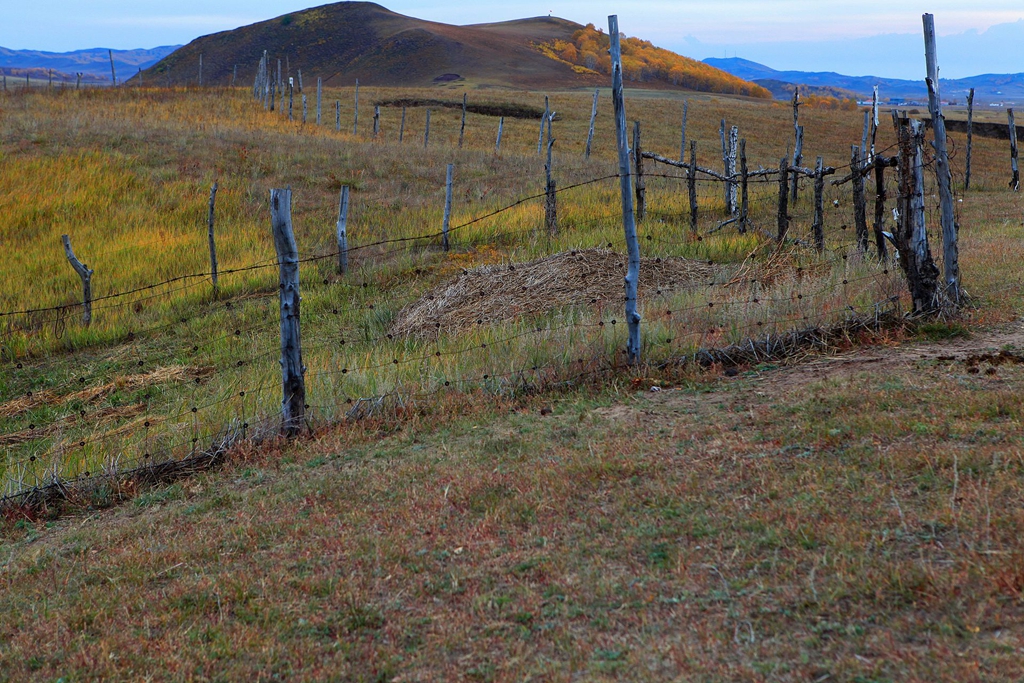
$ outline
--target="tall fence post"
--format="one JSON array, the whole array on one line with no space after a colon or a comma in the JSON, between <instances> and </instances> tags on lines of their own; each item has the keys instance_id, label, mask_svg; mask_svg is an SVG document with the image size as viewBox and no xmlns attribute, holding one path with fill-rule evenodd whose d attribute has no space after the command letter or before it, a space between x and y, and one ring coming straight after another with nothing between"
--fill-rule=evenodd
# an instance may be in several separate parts
<instances>
[{"instance_id":1,"label":"tall fence post","mask_svg":"<svg viewBox=\"0 0 1024 683\"><path fill-rule=\"evenodd\" d=\"M637 222L643 222L646 217L646 187L644 177L644 164L642 148L641 129L640 120L634 121L633 138L633 157L635 173L636 217Z\"/></svg>"},{"instance_id":2,"label":"tall fence post","mask_svg":"<svg viewBox=\"0 0 1024 683\"><path fill-rule=\"evenodd\" d=\"M504 118L503 116L499 118L499 123L497 137L495 147L495 154L499 154L501 146L503 132Z\"/></svg>"},{"instance_id":3,"label":"tall fence post","mask_svg":"<svg viewBox=\"0 0 1024 683\"><path fill-rule=\"evenodd\" d=\"M884 172L887 165L886 160L876 155L873 162L875 177L875 195L873 228L878 258L880 262L888 259L888 252L883 231L885 216L885 204L887 197L885 186Z\"/></svg>"},{"instance_id":4,"label":"tall fence post","mask_svg":"<svg viewBox=\"0 0 1024 683\"><path fill-rule=\"evenodd\" d=\"M399 139L399 143L402 144L404 140L404 136L406 117L406 108L407 107L403 106L401 119Z\"/></svg>"},{"instance_id":5,"label":"tall fence post","mask_svg":"<svg viewBox=\"0 0 1024 683\"><path fill-rule=\"evenodd\" d=\"M970 185L972 165L973 127L974 101L975 89L971 88L968 95L967 138L965 168L965 176L964 191L970 190Z\"/></svg>"},{"instance_id":6,"label":"tall fence post","mask_svg":"<svg viewBox=\"0 0 1024 683\"><path fill-rule=\"evenodd\" d=\"M542 153L544 136L545 125L550 112L549 107L549 100L548 96L545 96L545 106L544 113L541 119L538 141L537 151L538 155Z\"/></svg>"},{"instance_id":7,"label":"tall fence post","mask_svg":"<svg viewBox=\"0 0 1024 683\"><path fill-rule=\"evenodd\" d=\"M207 222L208 232L208 243L210 255L211 269L211 278L213 289L213 299L219 298L218 274L218 265L216 251L214 226L215 224L215 204L218 187L216 180L211 187L208 211L208 218Z\"/></svg>"},{"instance_id":8,"label":"tall fence post","mask_svg":"<svg viewBox=\"0 0 1024 683\"><path fill-rule=\"evenodd\" d=\"M824 184L823 157L818 156L816 160L816 166L814 178L814 211L812 227L813 240L816 248L819 253L824 251L824 232L823 228L824 216Z\"/></svg>"},{"instance_id":9,"label":"tall fence post","mask_svg":"<svg viewBox=\"0 0 1024 683\"><path fill-rule=\"evenodd\" d=\"M462 114L458 146L462 150L463 145L466 123L467 105L468 95L464 93L462 105Z\"/></svg>"},{"instance_id":10,"label":"tall fence post","mask_svg":"<svg viewBox=\"0 0 1024 683\"><path fill-rule=\"evenodd\" d=\"M431 110L428 108L426 111L426 118L424 136L424 149L428 148L429 144L429 140L431 119Z\"/></svg>"},{"instance_id":11,"label":"tall fence post","mask_svg":"<svg viewBox=\"0 0 1024 683\"><path fill-rule=\"evenodd\" d=\"M723 183L725 214L732 215L730 201L731 190L727 179L731 174L729 167L729 152L727 134L727 127L726 120L723 118L720 123L720 133L721 155L723 166L723 175L726 179Z\"/></svg>"},{"instance_id":12,"label":"tall fence post","mask_svg":"<svg viewBox=\"0 0 1024 683\"><path fill-rule=\"evenodd\" d=\"M859 147L860 157L863 159L867 158L868 153L868 149L867 145L869 136L871 117L870 111L864 111L864 119L862 136L860 148Z\"/></svg>"},{"instance_id":13,"label":"tall fence post","mask_svg":"<svg viewBox=\"0 0 1024 683\"><path fill-rule=\"evenodd\" d=\"M339 215L336 229L336 233L338 252L338 265L339 273L343 275L347 273L348 269L348 255L347 224L349 208L349 185L344 185L341 189L339 209Z\"/></svg>"},{"instance_id":14,"label":"tall fence post","mask_svg":"<svg viewBox=\"0 0 1024 683\"><path fill-rule=\"evenodd\" d=\"M631 174L627 122L624 100L620 37L617 15L610 15L608 19L610 43L612 79L612 94L615 116L621 196L622 201L624 233L628 256L627 272L624 279L625 291L625 311L628 328L628 338L626 350L627 358L630 364L638 364L640 360L640 327L641 317L637 310L637 298L640 263L640 254L634 213L630 179Z\"/></svg>"},{"instance_id":15,"label":"tall fence post","mask_svg":"<svg viewBox=\"0 0 1024 683\"><path fill-rule=\"evenodd\" d=\"M687 170L687 180L688 196L690 211L690 228L693 235L697 235L699 210L697 198L696 184L697 162L697 140L690 140L690 161Z\"/></svg>"},{"instance_id":16,"label":"tall fence post","mask_svg":"<svg viewBox=\"0 0 1024 683\"><path fill-rule=\"evenodd\" d=\"M1020 180L1018 160L1017 134L1013 109L1007 108L1010 147L1011 169L1012 175L1009 186L1014 192L1019 191Z\"/></svg>"},{"instance_id":17,"label":"tall fence post","mask_svg":"<svg viewBox=\"0 0 1024 683\"><path fill-rule=\"evenodd\" d=\"M305 414L305 400L304 369L301 353L299 273L298 253L291 222L291 189L273 189L271 193L271 209L272 227L279 268L281 364L282 372L282 431L289 437L297 435L301 429Z\"/></svg>"},{"instance_id":18,"label":"tall fence post","mask_svg":"<svg viewBox=\"0 0 1024 683\"><path fill-rule=\"evenodd\" d=\"M864 167L862 163L862 149L853 144L851 148L851 177L854 211L854 221L858 250L862 255L867 252L869 240L866 218L866 205L864 175Z\"/></svg>"},{"instance_id":19,"label":"tall fence post","mask_svg":"<svg viewBox=\"0 0 1024 683\"><path fill-rule=\"evenodd\" d=\"M442 247L445 252L450 251L449 232L453 193L453 178L454 164L448 164L446 171L446 188L445 201L442 230Z\"/></svg>"},{"instance_id":20,"label":"tall fence post","mask_svg":"<svg viewBox=\"0 0 1024 683\"><path fill-rule=\"evenodd\" d=\"M879 124L879 86L875 85L872 92L871 126L870 141L869 162L873 164L876 154L876 148L877 132Z\"/></svg>"},{"instance_id":21,"label":"tall fence post","mask_svg":"<svg viewBox=\"0 0 1024 683\"><path fill-rule=\"evenodd\" d=\"M546 179L545 216L546 227L549 235L556 235L558 231L556 183L553 177L553 148L555 140L552 131L552 121L555 113L551 113L547 120L548 137L547 144L547 160L545 165Z\"/></svg>"},{"instance_id":22,"label":"tall fence post","mask_svg":"<svg viewBox=\"0 0 1024 683\"><path fill-rule=\"evenodd\" d=\"M803 146L804 130L803 126L797 126L795 136L795 145L792 166L795 169L801 165L803 157ZM800 174L794 171L791 175L791 196L790 201L795 205L798 200L799 184Z\"/></svg>"},{"instance_id":23,"label":"tall fence post","mask_svg":"<svg viewBox=\"0 0 1024 683\"><path fill-rule=\"evenodd\" d=\"M322 78L318 76L317 81L316 106L316 125L320 126L322 122Z\"/></svg>"},{"instance_id":24,"label":"tall fence post","mask_svg":"<svg viewBox=\"0 0 1024 683\"><path fill-rule=\"evenodd\" d=\"M680 154L679 158L681 162L685 158L686 152L686 134L688 110L688 99L684 99L681 127L681 135Z\"/></svg>"},{"instance_id":25,"label":"tall fence post","mask_svg":"<svg viewBox=\"0 0 1024 683\"><path fill-rule=\"evenodd\" d=\"M893 238L898 253L900 265L906 277L915 313L927 313L937 310L938 270L931 257L926 231L923 160L924 128L920 121L910 121L900 117L897 131L900 150L899 161L899 216Z\"/></svg>"},{"instance_id":26,"label":"tall fence post","mask_svg":"<svg viewBox=\"0 0 1024 683\"><path fill-rule=\"evenodd\" d=\"M87 327L91 325L92 311L92 303L91 280L94 271L79 261L72 249L69 236L65 234L61 237L66 257L73 268L79 276L81 280L83 288L83 324Z\"/></svg>"},{"instance_id":27,"label":"tall fence post","mask_svg":"<svg viewBox=\"0 0 1024 683\"><path fill-rule=\"evenodd\" d=\"M741 188L741 199L739 219L739 229L740 234L746 233L747 227L749 208L748 183L749 179L748 174L747 160L745 148L745 139L741 139L739 143L740 176Z\"/></svg>"},{"instance_id":28,"label":"tall fence post","mask_svg":"<svg viewBox=\"0 0 1024 683\"><path fill-rule=\"evenodd\" d=\"M598 104L600 89L595 89L593 100L592 111L591 115L587 140L585 148L585 158L589 159L590 157L595 128L595 124L598 110Z\"/></svg>"},{"instance_id":29,"label":"tall fence post","mask_svg":"<svg viewBox=\"0 0 1024 683\"><path fill-rule=\"evenodd\" d=\"M788 232L789 224L788 207L789 187L788 183L789 177L788 159L784 157L780 160L779 181L779 192L777 218L777 240L780 245L784 243Z\"/></svg>"},{"instance_id":30,"label":"tall fence post","mask_svg":"<svg viewBox=\"0 0 1024 683\"><path fill-rule=\"evenodd\" d=\"M939 83L934 21L933 14L926 14L922 16L926 48L927 83L929 94L929 109L933 124L935 159L935 168L938 184L944 253L944 277L947 296L954 307L958 306L961 300L960 274L958 258L958 229L955 223L954 208L951 184L951 174L948 157L946 132L939 94Z\"/></svg>"},{"instance_id":31,"label":"tall fence post","mask_svg":"<svg viewBox=\"0 0 1024 683\"><path fill-rule=\"evenodd\" d=\"M738 137L738 126L732 126L729 133L729 145L727 177L728 201L728 210L731 217L737 215L737 189L734 177L736 172Z\"/></svg>"}]
</instances>

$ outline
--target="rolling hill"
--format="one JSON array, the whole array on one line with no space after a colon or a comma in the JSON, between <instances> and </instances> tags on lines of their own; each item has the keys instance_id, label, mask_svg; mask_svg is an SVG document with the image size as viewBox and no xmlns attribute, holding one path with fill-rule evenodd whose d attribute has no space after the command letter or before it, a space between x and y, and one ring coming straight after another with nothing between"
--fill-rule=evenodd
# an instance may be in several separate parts
<instances>
[{"instance_id":1,"label":"rolling hill","mask_svg":"<svg viewBox=\"0 0 1024 683\"><path fill-rule=\"evenodd\" d=\"M110 52L105 48L96 48L59 53L33 50L16 50L0 47L0 68L10 75L24 75L24 70L38 70L39 78L45 78L49 69L55 71L55 79L60 74L66 74L66 80L74 80L76 73L82 73L109 84L110 78ZM140 68L145 69L176 50L180 46L165 46L149 49L121 50L112 50L115 66L119 80L136 74Z\"/></svg>"},{"instance_id":2,"label":"rolling hill","mask_svg":"<svg viewBox=\"0 0 1024 683\"><path fill-rule=\"evenodd\" d=\"M572 42L574 36L586 27L557 17L538 17L498 23L456 26L407 17L370 2L340 2L288 14L240 28L201 37L172 53L143 74L147 82L171 85L190 85L198 82L200 54L203 59L203 80L206 85L229 85L237 72L236 84L251 83L263 51L267 51L274 69L279 58L287 75L296 76L301 69L306 87L320 77L329 86L361 84L384 86L429 86L435 83L456 81L477 87L558 88L607 85L606 75L561 58L552 47ZM763 95L759 88L704 64L674 55L679 60L685 60L692 71L704 73L705 90ZM651 78L646 74L632 81L636 87L681 89L680 79ZM709 80L705 72L714 72Z\"/></svg>"}]
</instances>

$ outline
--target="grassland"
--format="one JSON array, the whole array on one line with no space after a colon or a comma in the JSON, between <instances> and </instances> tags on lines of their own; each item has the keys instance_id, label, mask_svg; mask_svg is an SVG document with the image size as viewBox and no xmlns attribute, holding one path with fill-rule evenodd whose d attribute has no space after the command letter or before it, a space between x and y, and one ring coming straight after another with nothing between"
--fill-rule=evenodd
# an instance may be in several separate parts
<instances>
[{"instance_id":1,"label":"grassland","mask_svg":"<svg viewBox=\"0 0 1024 683\"><path fill-rule=\"evenodd\" d=\"M860 340L883 345L865 357L800 373L752 363L730 381L705 371L642 369L577 377L594 359L614 359L623 342L617 302L608 301L429 341L387 339L390 322L403 305L474 265L518 262L565 250L622 244L614 178L560 194L560 234L546 235L540 202L530 202L452 233L457 248L445 255L432 237L357 249L349 276L334 272L333 227L340 185L353 187L352 245L433 234L440 224L445 162L457 163L456 226L543 190L536 122L507 120L501 155L494 155L495 119L471 115L464 149L457 150L459 112L432 111L431 148L422 148L423 110L408 110L405 145L397 145L398 112L385 109L382 136L371 140L366 107L352 136L351 91L329 91L326 102L341 101L343 127L302 125L254 107L242 92L126 90L16 94L0 99L0 206L7 257L0 310L71 305L79 286L58 245L66 231L103 296L206 270L205 216L209 185L218 180L218 241L222 269L270 266L224 274L217 301L203 276L97 304L92 328L47 311L5 317L0 397L8 482L30 483L56 466L67 476L139 463L146 453L184 454L220 431L277 410L275 276L267 206L268 189L292 185L303 272L304 337L317 436L300 442L242 446L215 472L151 490L96 486L55 521L28 509L4 522L0 675L14 680L68 678L467 680L684 678L722 680L1009 680L1019 676L1022 549L1014 533L1021 482L1020 364L975 358L982 348L1019 354L1021 339L1013 330L935 351L895 349L899 328ZM649 178L650 219L640 227L645 256L711 260L719 270L713 284L645 299L644 357L659 362L772 331L835 321L901 294L903 284L886 266L854 257L847 190L829 189L824 256L795 244L770 260L775 186L754 186L754 233L710 232L721 219L721 187L702 186L702 239L690 236L679 179ZM961 320L933 325L917 334L941 337L1017 321L1020 313L1020 200L1005 190L1009 156L998 141L976 139L972 189L960 205L964 281L975 302ZM716 167L719 119L739 126L753 166L772 166L787 152L792 126L787 106L692 94L689 135L699 143L702 164ZM603 99L594 156L582 160L591 93L556 93L556 174L561 188L614 173L610 103ZM805 110L806 152L842 167L861 132L859 114ZM681 98L637 92L626 105L644 124L645 148L676 156ZM395 399L382 411L332 427L349 411L385 393ZM363 100L437 96L437 92L360 89ZM728 283L777 273L766 297ZM794 208L794 236L806 238L810 206L806 199ZM475 94L487 102L541 101L540 94ZM961 141L955 138L954 172L962 172ZM882 126L879 147L891 145L891 131Z\"/></svg>"}]
</instances>

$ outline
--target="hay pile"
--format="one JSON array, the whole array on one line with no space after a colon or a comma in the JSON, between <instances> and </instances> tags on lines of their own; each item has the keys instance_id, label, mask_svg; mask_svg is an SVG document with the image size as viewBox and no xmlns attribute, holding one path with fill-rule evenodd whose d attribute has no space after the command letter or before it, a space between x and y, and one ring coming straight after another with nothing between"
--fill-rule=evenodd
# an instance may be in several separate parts
<instances>
[{"instance_id":1,"label":"hay pile","mask_svg":"<svg viewBox=\"0 0 1024 683\"><path fill-rule=\"evenodd\" d=\"M489 324L542 314L565 307L581 306L621 308L624 297L623 280L626 270L625 256L603 249L588 249L561 253L526 263L483 266L470 271L464 271L455 279L432 290L397 314L389 330L392 335L427 337L456 333L480 324ZM713 279L717 268L705 262L675 257L642 260L638 295L640 299L653 294L705 284Z\"/></svg>"}]
</instances>

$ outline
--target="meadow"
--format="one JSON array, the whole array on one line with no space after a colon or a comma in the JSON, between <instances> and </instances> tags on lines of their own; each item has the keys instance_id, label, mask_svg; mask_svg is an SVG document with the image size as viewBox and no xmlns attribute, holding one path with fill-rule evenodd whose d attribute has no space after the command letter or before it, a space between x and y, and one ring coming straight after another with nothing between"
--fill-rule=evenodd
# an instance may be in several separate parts
<instances>
[{"instance_id":1,"label":"meadow","mask_svg":"<svg viewBox=\"0 0 1024 683\"><path fill-rule=\"evenodd\" d=\"M352 135L352 90L327 91L322 127L265 111L242 90L103 90L9 93L0 100L0 233L5 249L0 428L8 493L55 479L77 481L189 456L227 434L249 431L270 438L279 409L277 279L268 208L269 189L290 186L302 267L303 347L313 436L294 442L240 443L217 471L150 489L128 480L84 488L58 509L10 508L3 541L6 620L0 632L0 660L12 678L86 677L204 679L332 676L371 680L629 678L631 671L725 679L925 680L951 672L1005 677L1018 666L1021 550L1011 531L1021 482L1019 372L1015 362L902 357L883 378L857 366L847 378L772 379L778 359L705 369L680 363L697 352L877 314L880 323L830 345L882 344L881 357L904 337L942 339L1015 322L1021 312L1021 221L1004 142L975 138L972 190L958 195L962 269L971 301L958 318L913 326L899 319L908 302L897 267L856 253L848 186L826 189L826 252L809 248L810 186L792 210L791 245L774 245L776 183L753 184L750 232L724 227L721 185L700 183L701 231L691 234L682 172L648 163L648 218L639 226L643 258L706 263L711 279L642 293L644 365L625 368L621 293L426 337L391 334L404 308L485 266L509 267L558 254L623 249L610 102L603 91L593 155L583 159L592 92L551 93L560 232L545 231L537 120L506 118L501 151L495 154L496 118L471 114L460 150L458 109L432 109L430 147L423 147L424 107L408 108L404 141L398 144L399 109L382 107L381 134L372 138L372 102L404 97L462 99L457 86L429 91L361 88L360 129ZM777 166L793 141L788 105L689 93L688 138L697 140L701 166L720 167L719 121L740 127L752 168ZM820 155L843 174L862 124L861 113L804 109L805 159ZM682 95L628 92L627 115L643 122L644 149L678 157ZM79 322L80 286L59 245L64 233L94 274L94 322L86 329ZM350 273L338 273L334 234L339 190L351 187ZM215 180L220 285L216 299L207 275L206 208ZM446 163L457 165L451 253L438 248ZM474 90L477 103L543 106L543 94ZM891 155L895 136L883 119L877 147ZM962 175L963 141L953 135L954 175ZM1010 335L1000 345L1015 359L1020 341ZM929 198L929 225L937 225L937 199ZM342 132L334 131L335 100L341 103ZM134 500L113 512L91 512L125 499Z\"/></svg>"}]
</instances>

